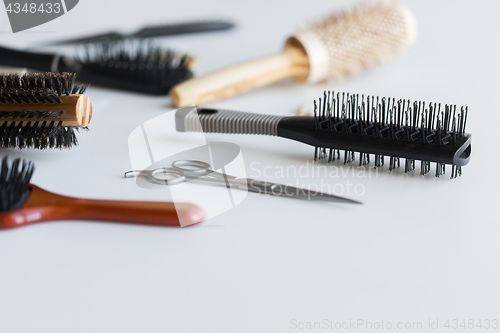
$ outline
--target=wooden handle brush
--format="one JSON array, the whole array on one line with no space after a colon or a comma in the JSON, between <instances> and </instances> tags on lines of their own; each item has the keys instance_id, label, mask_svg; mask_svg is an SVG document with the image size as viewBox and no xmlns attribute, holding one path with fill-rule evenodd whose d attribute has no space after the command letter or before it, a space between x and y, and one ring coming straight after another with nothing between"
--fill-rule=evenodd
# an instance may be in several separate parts
<instances>
[{"instance_id":1,"label":"wooden handle brush","mask_svg":"<svg viewBox=\"0 0 500 333\"><path fill-rule=\"evenodd\" d=\"M5 157L1 162L0 179L0 229L9 229L47 221L62 220L85 220L108 221L149 225L182 227L202 222L204 218L204 211L194 204L186 203L126 201L94 200L63 196L49 192L29 183L34 170L33 164L17 159L9 166Z\"/></svg>"},{"instance_id":2,"label":"wooden handle brush","mask_svg":"<svg viewBox=\"0 0 500 333\"><path fill-rule=\"evenodd\" d=\"M38 74L26 74L22 76L15 74L0 75L0 148L35 148L39 149L52 148L69 148L77 143L75 131L88 125L92 116L92 105L89 97L83 94L87 86L74 84L76 74L66 73L59 74L49 73L40 73Z\"/></svg>"},{"instance_id":3,"label":"wooden handle brush","mask_svg":"<svg viewBox=\"0 0 500 333\"><path fill-rule=\"evenodd\" d=\"M59 96L57 101L51 103L32 100L11 99L10 102L5 96L11 97L15 94L2 91L0 94L0 119L12 123L21 123L25 126L30 122L40 121L61 122L61 126L80 127L86 127L90 122L92 114L92 106L89 96L82 94L73 94L66 96ZM29 92L22 91L18 91L15 97L29 94ZM42 96L46 100L50 95L45 92Z\"/></svg>"},{"instance_id":4,"label":"wooden handle brush","mask_svg":"<svg viewBox=\"0 0 500 333\"><path fill-rule=\"evenodd\" d=\"M288 39L282 52L276 55L234 66L201 77L188 80L171 89L170 95L173 106L178 107L203 104L226 98L270 84L286 78L293 78L299 81L310 83L317 83L328 79L339 80L346 76L354 74L369 66L383 62L399 50L412 44L416 36L416 23L410 11L401 4L389 2L379 2L359 5L343 12L333 14L312 26L307 30Z\"/></svg>"}]
</instances>

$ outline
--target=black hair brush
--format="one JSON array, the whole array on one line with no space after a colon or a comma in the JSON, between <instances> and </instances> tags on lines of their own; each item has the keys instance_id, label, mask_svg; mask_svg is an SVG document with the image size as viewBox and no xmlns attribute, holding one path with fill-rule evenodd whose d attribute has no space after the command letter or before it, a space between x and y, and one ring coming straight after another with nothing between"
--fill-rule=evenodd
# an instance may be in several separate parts
<instances>
[{"instance_id":1,"label":"black hair brush","mask_svg":"<svg viewBox=\"0 0 500 333\"><path fill-rule=\"evenodd\" d=\"M432 103L416 102L375 97L356 94L325 92L318 102L314 101L314 116L285 117L207 108L182 108L176 112L176 127L178 131L189 131L215 133L259 134L284 137L311 145L315 147L315 159L326 159L330 162L336 159L341 159L341 149L344 163L354 162L355 152L359 152L359 166L370 163L370 155L374 155L374 164L376 168L384 165L385 157L389 157L389 171L400 166L400 160L404 159L405 172L414 171L416 160L420 160L422 176L429 172L431 162L436 162L436 177L445 174L445 164L452 165L451 179L461 175L463 166L469 162L471 151L471 135L465 132L468 108L457 110L456 106Z\"/></svg>"},{"instance_id":2,"label":"black hair brush","mask_svg":"<svg viewBox=\"0 0 500 333\"><path fill-rule=\"evenodd\" d=\"M93 43L83 44L74 58L66 57L56 54L47 54L27 52L0 47L0 66L25 67L35 70L49 72L77 72L79 82L118 89L158 95L167 94L171 87L187 79L192 77L191 67L192 59L187 55L177 53L146 42L118 41L106 43Z\"/></svg>"},{"instance_id":3,"label":"black hair brush","mask_svg":"<svg viewBox=\"0 0 500 333\"><path fill-rule=\"evenodd\" d=\"M15 74L0 75L0 148L32 148L36 149L57 148L69 148L78 144L76 133L80 128L86 129L91 119L92 113L92 107L89 97L83 94L88 86L75 84L76 74L68 73L57 74L51 73L40 73L38 74L26 74L22 76Z\"/></svg>"}]
</instances>

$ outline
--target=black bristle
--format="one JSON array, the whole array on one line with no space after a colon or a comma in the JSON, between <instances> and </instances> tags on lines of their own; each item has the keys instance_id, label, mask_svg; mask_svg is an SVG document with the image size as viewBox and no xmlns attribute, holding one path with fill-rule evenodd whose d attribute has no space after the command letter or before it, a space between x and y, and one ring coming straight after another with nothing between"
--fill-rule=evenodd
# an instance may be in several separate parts
<instances>
[{"instance_id":1,"label":"black bristle","mask_svg":"<svg viewBox=\"0 0 500 333\"><path fill-rule=\"evenodd\" d=\"M17 123L13 122L4 122L0 126L0 148L17 148L22 149L26 148L41 149L57 149L70 148L78 144L76 133L81 128L75 127L66 127L61 125L61 122L55 123L56 122L38 121L29 121L25 123L21 122Z\"/></svg>"},{"instance_id":2,"label":"black bristle","mask_svg":"<svg viewBox=\"0 0 500 333\"><path fill-rule=\"evenodd\" d=\"M57 109L57 105L62 102L59 96L65 96L73 94L82 94L87 89L87 85L75 84L76 74L72 73L37 73L20 76L16 74L8 74L0 75L0 104L15 104L22 103L33 106L33 110L15 111L0 111L0 148L17 148L21 149L28 148L38 149L59 148L70 148L78 144L76 133L80 127L70 127L62 126L62 122L56 122L52 120L62 115L63 111ZM54 105L54 110L46 111L37 111L35 105L40 103L44 104L48 103ZM21 121L18 119L26 119Z\"/></svg>"},{"instance_id":3,"label":"black bristle","mask_svg":"<svg viewBox=\"0 0 500 333\"><path fill-rule=\"evenodd\" d=\"M16 159L9 165L7 156L2 159L0 174L0 212L8 212L20 208L26 201L31 193L30 181L34 171L34 167L32 163L20 159Z\"/></svg>"},{"instance_id":4,"label":"black bristle","mask_svg":"<svg viewBox=\"0 0 500 333\"><path fill-rule=\"evenodd\" d=\"M431 171L431 161L436 162L436 177L444 174L446 170L446 163L452 165L451 178L455 178L463 173L461 166L467 163L470 153L470 134L465 134L465 128L468 109L462 107L458 113L456 105L445 105L441 112L441 104L420 102L407 100L397 100L393 98L366 97L366 105L364 94L359 101L359 94L342 93L342 104L340 104L340 92L336 94L332 92L332 109L328 106L328 123L321 123L321 104L323 99L323 110L325 98L330 98L330 92L325 92L319 103L319 118L315 121L320 140L329 142L323 146L317 146L317 140L312 138L301 142L312 140L311 144L316 145L315 159L328 158L328 162L335 160L335 151L340 155L340 146L352 145L357 141L359 157L359 167L370 163L370 154L374 155L374 167L383 167L385 155L389 157L389 170L394 170L400 166L400 158L404 158L404 170L407 174L415 169L416 162L415 155L422 155L431 154L426 158L420 160L420 174L425 175ZM453 150L453 146L466 150L462 152L465 162L454 163L441 161L452 158L439 156L439 150L447 151L448 157ZM420 151L411 152L412 158L399 148L399 154L381 154L374 151L388 151L400 145L399 141L406 142L407 147L420 146ZM344 152L344 163L354 162L354 151L343 148ZM339 143L340 137L353 143ZM323 153L325 149L329 149L329 154ZM375 145L380 140L380 149ZM329 130L327 135L333 138L328 139L325 130ZM316 111L317 105L315 100L314 105ZM368 142L370 147L364 147Z\"/></svg>"},{"instance_id":5,"label":"black bristle","mask_svg":"<svg viewBox=\"0 0 500 333\"><path fill-rule=\"evenodd\" d=\"M149 41L125 40L98 42L88 43L81 46L81 52L77 55L76 60L81 67L79 71L79 79L83 82L120 89L153 94L167 94L171 87L193 76L191 69L191 58L185 54L181 54L154 44Z\"/></svg>"}]
</instances>

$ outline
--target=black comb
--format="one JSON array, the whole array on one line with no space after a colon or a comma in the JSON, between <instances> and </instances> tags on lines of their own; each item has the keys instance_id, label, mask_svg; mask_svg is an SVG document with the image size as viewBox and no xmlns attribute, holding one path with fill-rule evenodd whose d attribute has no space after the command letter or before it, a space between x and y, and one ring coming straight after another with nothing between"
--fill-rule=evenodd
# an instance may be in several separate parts
<instances>
[{"instance_id":1,"label":"black comb","mask_svg":"<svg viewBox=\"0 0 500 333\"><path fill-rule=\"evenodd\" d=\"M74 58L62 57L56 54L43 54L19 51L0 47L0 66L27 67L31 69L49 72L78 72L78 80L83 83L130 91L159 95L167 94L171 87L193 76L190 67L193 60L188 55L165 49L148 42L126 40L107 43L91 43L82 45Z\"/></svg>"},{"instance_id":2,"label":"black comb","mask_svg":"<svg viewBox=\"0 0 500 333\"><path fill-rule=\"evenodd\" d=\"M465 132L468 109L463 107L459 109L454 105L442 105L437 103L413 102L391 98L381 98L356 94L325 92L322 98L314 102L314 116L285 117L216 109L186 107L176 112L176 127L178 131L201 131L211 133L225 133L258 134L278 136L302 142L315 147L314 160L324 159L328 161L341 160L345 163L353 163L357 152L360 166L370 163L372 159L375 167L381 167L389 157L389 171L404 164L405 173L415 169L416 161L420 161L421 172L422 176L431 171L431 162L436 163L436 177L445 173L445 165L452 165L451 179L461 175L463 166L469 162L471 151L471 135Z\"/></svg>"}]
</instances>

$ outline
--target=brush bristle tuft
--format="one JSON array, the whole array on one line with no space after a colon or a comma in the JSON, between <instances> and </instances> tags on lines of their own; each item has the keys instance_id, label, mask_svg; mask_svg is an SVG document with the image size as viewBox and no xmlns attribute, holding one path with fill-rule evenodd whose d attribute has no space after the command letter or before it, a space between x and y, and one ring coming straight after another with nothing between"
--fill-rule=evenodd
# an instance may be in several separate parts
<instances>
[{"instance_id":1,"label":"brush bristle tuft","mask_svg":"<svg viewBox=\"0 0 500 333\"><path fill-rule=\"evenodd\" d=\"M166 94L171 87L193 76L190 69L193 61L190 56L166 49L151 42L131 39L125 40L87 43L82 45L75 58L82 66L79 74L82 81L115 88L154 94Z\"/></svg>"},{"instance_id":2,"label":"brush bristle tuft","mask_svg":"<svg viewBox=\"0 0 500 333\"><path fill-rule=\"evenodd\" d=\"M314 101L314 119L316 131L333 134L337 133L347 137L358 137L362 140L368 140L374 143L379 142L381 147L395 147L399 142L409 147L420 146L423 155L429 151L466 144L470 138L470 134L466 134L468 107L457 109L456 105L443 105L436 103L429 103L391 98L381 98L377 96L368 96L346 93L335 93L328 90L318 101ZM343 159L344 164L350 163L355 160L355 152L346 150L341 155L340 150L330 147L315 147L315 160L324 159L330 162L336 159ZM416 160L412 158L403 158L405 173L415 170ZM400 156L389 156L389 170L393 170L400 166ZM370 154L366 151L359 153L359 166L370 163ZM374 167L382 167L385 163L385 155L374 154ZM430 171L430 161L422 160L420 164L421 169L420 174L424 175ZM445 173L445 163L436 162L436 176L438 177ZM462 175L461 166L452 164L451 178ZM464 154L470 154L470 147ZM386 148L387 152L392 148Z\"/></svg>"},{"instance_id":3,"label":"brush bristle tuft","mask_svg":"<svg viewBox=\"0 0 500 333\"><path fill-rule=\"evenodd\" d=\"M366 68L383 62L389 59L396 53L412 44L416 37L417 30L415 20L411 12L401 4L388 1L380 1L372 3L365 3L337 12L325 17L314 24L308 29L294 36L304 47L310 61L310 72L307 81L312 83L319 82L329 79L339 80L359 72Z\"/></svg>"},{"instance_id":4,"label":"brush bristle tuft","mask_svg":"<svg viewBox=\"0 0 500 333\"><path fill-rule=\"evenodd\" d=\"M16 159L9 165L7 157L4 157L1 162L0 177L0 212L8 212L20 208L27 200L31 192L30 183L34 170L34 166L31 162L27 162L21 159Z\"/></svg>"}]
</instances>

